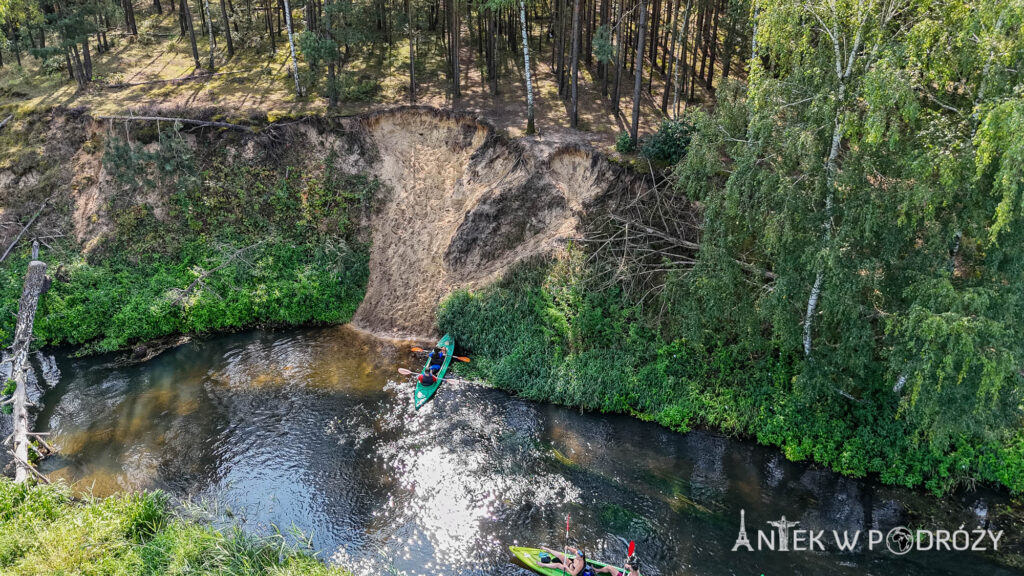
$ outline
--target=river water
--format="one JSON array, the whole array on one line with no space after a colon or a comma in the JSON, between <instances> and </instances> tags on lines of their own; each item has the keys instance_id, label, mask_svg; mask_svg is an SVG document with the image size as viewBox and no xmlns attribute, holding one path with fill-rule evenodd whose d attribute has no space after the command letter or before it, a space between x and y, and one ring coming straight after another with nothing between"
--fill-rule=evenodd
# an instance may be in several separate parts
<instances>
[{"instance_id":1,"label":"river water","mask_svg":"<svg viewBox=\"0 0 1024 576\"><path fill-rule=\"evenodd\" d=\"M1021 523L1013 501L998 492L977 491L940 500L921 493L842 477L808 464L787 462L778 451L710 432L677 433L627 417L595 414L525 401L474 383L446 383L432 402L416 413L411 405L412 384L396 374L396 367L418 368L419 360L405 347L371 338L346 327L226 335L186 344L142 365L116 367L109 358L76 359L61 354L36 360L52 385L40 397L39 429L52 430L60 455L43 462L44 473L73 482L79 491L102 495L125 489L164 489L180 500L204 506L218 522L239 524L258 533L302 531L320 557L343 565L360 575L530 575L510 561L509 544L562 546L566 516L571 513L570 540L584 546L589 556L619 562L629 540L635 540L645 575L1018 575ZM805 552L731 551L738 534L741 509L751 538L783 515L809 530L888 530L895 526L1005 530L998 553L912 551L900 557L880 548L855 552Z\"/></svg>"}]
</instances>

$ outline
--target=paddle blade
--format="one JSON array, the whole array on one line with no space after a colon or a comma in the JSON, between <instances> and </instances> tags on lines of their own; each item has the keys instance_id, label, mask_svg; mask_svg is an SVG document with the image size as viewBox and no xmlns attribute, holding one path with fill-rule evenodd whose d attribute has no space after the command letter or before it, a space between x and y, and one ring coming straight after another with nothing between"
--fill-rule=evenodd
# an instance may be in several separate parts
<instances>
[{"instance_id":1,"label":"paddle blade","mask_svg":"<svg viewBox=\"0 0 1024 576\"><path fill-rule=\"evenodd\" d=\"M417 347L413 347L412 346L411 351L416 352L425 352L425 350L421 348Z\"/></svg>"},{"instance_id":2,"label":"paddle blade","mask_svg":"<svg viewBox=\"0 0 1024 576\"><path fill-rule=\"evenodd\" d=\"M635 551L635 542L631 540L628 547L628 552L627 556L633 556L633 555Z\"/></svg>"},{"instance_id":3,"label":"paddle blade","mask_svg":"<svg viewBox=\"0 0 1024 576\"><path fill-rule=\"evenodd\" d=\"M453 356L453 358L462 362L468 363L470 362L470 358L462 356Z\"/></svg>"},{"instance_id":4,"label":"paddle blade","mask_svg":"<svg viewBox=\"0 0 1024 576\"><path fill-rule=\"evenodd\" d=\"M417 374L416 373L404 368L399 368L398 371L400 374L408 376L413 375Z\"/></svg>"}]
</instances>

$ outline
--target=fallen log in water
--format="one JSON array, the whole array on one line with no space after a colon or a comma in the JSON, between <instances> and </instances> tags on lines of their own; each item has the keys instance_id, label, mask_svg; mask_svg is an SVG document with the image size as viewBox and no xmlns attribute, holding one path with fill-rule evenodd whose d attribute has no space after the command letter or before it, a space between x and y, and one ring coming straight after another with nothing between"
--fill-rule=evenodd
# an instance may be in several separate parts
<instances>
[{"instance_id":1,"label":"fallen log in water","mask_svg":"<svg viewBox=\"0 0 1024 576\"><path fill-rule=\"evenodd\" d=\"M34 244L33 251L33 260L29 263L19 304L15 334L9 357L12 364L12 377L17 385L13 395L13 432L11 439L16 466L15 482L22 482L30 476L35 476L44 482L48 482L44 476L33 468L29 462L30 436L34 436L29 427L27 388L28 354L31 342L35 316L39 297L49 288L49 280L46 276L47 264L36 259L38 255L38 243Z\"/></svg>"}]
</instances>

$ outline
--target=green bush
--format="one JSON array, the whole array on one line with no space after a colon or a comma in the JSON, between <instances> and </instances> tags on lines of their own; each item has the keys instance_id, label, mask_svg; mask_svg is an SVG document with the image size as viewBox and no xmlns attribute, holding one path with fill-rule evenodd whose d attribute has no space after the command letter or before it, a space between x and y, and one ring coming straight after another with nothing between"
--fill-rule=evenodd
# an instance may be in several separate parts
<instances>
[{"instance_id":1,"label":"green bush","mask_svg":"<svg viewBox=\"0 0 1024 576\"><path fill-rule=\"evenodd\" d=\"M628 132L621 132L616 140L615 147L616 151L622 154L627 154L635 152L635 146L633 141Z\"/></svg>"},{"instance_id":2,"label":"green bush","mask_svg":"<svg viewBox=\"0 0 1024 576\"><path fill-rule=\"evenodd\" d=\"M54 253L62 258L49 262L57 280L40 301L35 333L44 345L72 344L87 352L106 352L176 333L206 333L259 325L331 324L349 321L362 299L368 277L368 248L360 239L359 223L373 212L381 196L379 183L369 176L344 174L331 169L334 160L327 158L321 171L284 164L279 169L227 157L217 151L202 159L172 130L145 135L158 145L145 149L115 140L107 143L104 159L120 188L109 202L114 230L88 259L77 255L75 245ZM22 250L0 268L0 342L9 342L28 254ZM158 218L153 207L137 200L154 187L169 190L169 214Z\"/></svg>"},{"instance_id":3,"label":"green bush","mask_svg":"<svg viewBox=\"0 0 1024 576\"><path fill-rule=\"evenodd\" d=\"M644 139L641 154L653 162L664 165L673 165L677 163L684 157L690 142L693 126L686 122L666 119L661 122L657 131Z\"/></svg>"},{"instance_id":4,"label":"green bush","mask_svg":"<svg viewBox=\"0 0 1024 576\"><path fill-rule=\"evenodd\" d=\"M439 306L438 323L441 331L451 333L475 362L458 369L520 396L592 410L632 414L682 432L701 425L755 438L762 444L778 446L790 460L813 460L854 478L876 473L886 483L924 487L940 495L969 479L1001 483L1015 493L1024 492L1024 433L1008 444L974 445L963 439L945 451L932 449L897 412L892 402L851 402L835 393L808 394L798 377L807 370L801 356L784 353L775 343L756 339L736 342L720 340L713 331L705 342L665 336L661 327L679 322L669 316L686 312L663 312L659 318L646 318L616 289L597 288L587 281L587 267L534 259L510 270L501 281L480 291L456 291Z\"/></svg>"}]
</instances>

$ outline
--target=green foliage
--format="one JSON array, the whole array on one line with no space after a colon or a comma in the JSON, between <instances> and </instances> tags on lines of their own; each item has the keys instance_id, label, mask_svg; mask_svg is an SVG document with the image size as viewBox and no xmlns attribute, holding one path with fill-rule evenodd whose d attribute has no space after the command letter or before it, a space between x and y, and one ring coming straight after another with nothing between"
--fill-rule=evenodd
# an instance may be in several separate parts
<instances>
[{"instance_id":1,"label":"green foliage","mask_svg":"<svg viewBox=\"0 0 1024 576\"><path fill-rule=\"evenodd\" d=\"M771 395L751 432L795 458L811 458L851 474L879 473L886 482L924 485L937 492L980 479L1002 483L1017 492L1024 487L1008 473L1021 467L1018 437L1021 420L1024 315L1021 188L1021 133L1021 70L1008 62L1024 53L1024 39L1018 32L1024 9L1013 2L996 2L979 9L960 3L911 2L915 16L907 22L885 7L870 11L855 2L759 3L759 50L763 58L753 60L748 85L723 84L713 116L698 111L687 118L695 126L689 150L677 171L677 190L703 206L701 249L694 269L675 274L663 296L667 305L666 332L713 350L741 343L758 354L790 358L795 380ZM862 37L864 47L838 60L830 35L849 45ZM814 314L807 318L813 285L821 289ZM771 278L756 277L736 261L773 273ZM809 328L812 353L804 353L804 330ZM808 11L821 20L816 27L805 25Z\"/></svg>"},{"instance_id":2,"label":"green foliage","mask_svg":"<svg viewBox=\"0 0 1024 576\"><path fill-rule=\"evenodd\" d=\"M635 151L635 146L628 132L621 132L616 140L615 147L616 151L622 154L627 154Z\"/></svg>"},{"instance_id":3,"label":"green foliage","mask_svg":"<svg viewBox=\"0 0 1024 576\"><path fill-rule=\"evenodd\" d=\"M611 29L608 25L602 25L595 31L593 39L593 50L595 58L600 62L605 63L610 63L615 59L616 53L613 41Z\"/></svg>"},{"instance_id":4,"label":"green foliage","mask_svg":"<svg viewBox=\"0 0 1024 576\"><path fill-rule=\"evenodd\" d=\"M307 553L286 544L281 536L258 538L233 529L225 533L177 514L169 506L167 497L160 491L118 495L103 499L72 500L69 486L62 483L45 486L31 486L27 483L18 484L0 477L0 572L12 575L59 574L93 574L134 576L195 575L330 575L343 576L348 573L338 568L329 568Z\"/></svg>"},{"instance_id":5,"label":"green foliage","mask_svg":"<svg viewBox=\"0 0 1024 576\"><path fill-rule=\"evenodd\" d=\"M372 79L361 79L357 76L352 74L340 74L337 78L337 90L340 98L344 101L351 102L365 102L374 99L380 91L381 87L380 82Z\"/></svg>"},{"instance_id":6,"label":"green foliage","mask_svg":"<svg viewBox=\"0 0 1024 576\"><path fill-rule=\"evenodd\" d=\"M676 165L685 155L690 142L693 126L683 121L665 119L660 124L657 132L644 139L641 152L643 156L660 165Z\"/></svg>"},{"instance_id":7,"label":"green foliage","mask_svg":"<svg viewBox=\"0 0 1024 576\"><path fill-rule=\"evenodd\" d=\"M145 152L139 142L108 141L104 156L105 165L121 187L109 202L115 230L89 259L66 252L63 261L50 262L58 279L41 301L34 332L43 344L73 344L88 352L104 352L175 333L205 333L258 325L329 324L348 322L363 296L368 275L368 249L359 239L359 224L373 211L380 196L378 181L366 176L346 174L333 168L335 157L326 158L322 169L285 166L278 170L237 159L229 160L218 151L198 159L174 129L158 133L133 135L133 139L152 138L158 145ZM25 255L0 269L0 311L16 310ZM167 192L168 204L160 216L144 200L156 187ZM14 330L13 319L0 319L0 335L9 340Z\"/></svg>"},{"instance_id":8,"label":"green foliage","mask_svg":"<svg viewBox=\"0 0 1024 576\"><path fill-rule=\"evenodd\" d=\"M0 397L7 398L14 394L16 390L16 381L12 379L8 379L5 383L2 391L0 391ZM9 415L13 413L13 405L5 405L0 408L0 412Z\"/></svg>"},{"instance_id":9,"label":"green foliage","mask_svg":"<svg viewBox=\"0 0 1024 576\"><path fill-rule=\"evenodd\" d=\"M679 302L701 295L675 280L676 287L665 292L654 307L663 311L658 319L645 318L615 287L596 289L584 255L572 249L568 257L555 261L531 260L509 271L501 281L481 291L457 291L440 304L438 315L439 330L451 333L474 362L459 369L526 398L555 402L590 410L628 413L681 432L703 425L754 437L761 443L780 447L790 460L814 460L852 477L876 474L885 482L910 486L922 485L940 494L971 478L1001 483L1016 492L1024 491L1024 482L1014 471L1024 470L1024 444L1019 433L1014 444L949 435L948 445L938 446L921 435L922 424L915 419L896 417L900 405L882 392L874 392L858 403L804 384L810 368L797 350L782 349L777 342L757 337L735 338L749 322L738 320L735 327L703 325L692 338L671 335L689 331L679 317L716 312L717 300L686 307ZM720 290L717 284L710 283L707 290Z\"/></svg>"}]
</instances>

